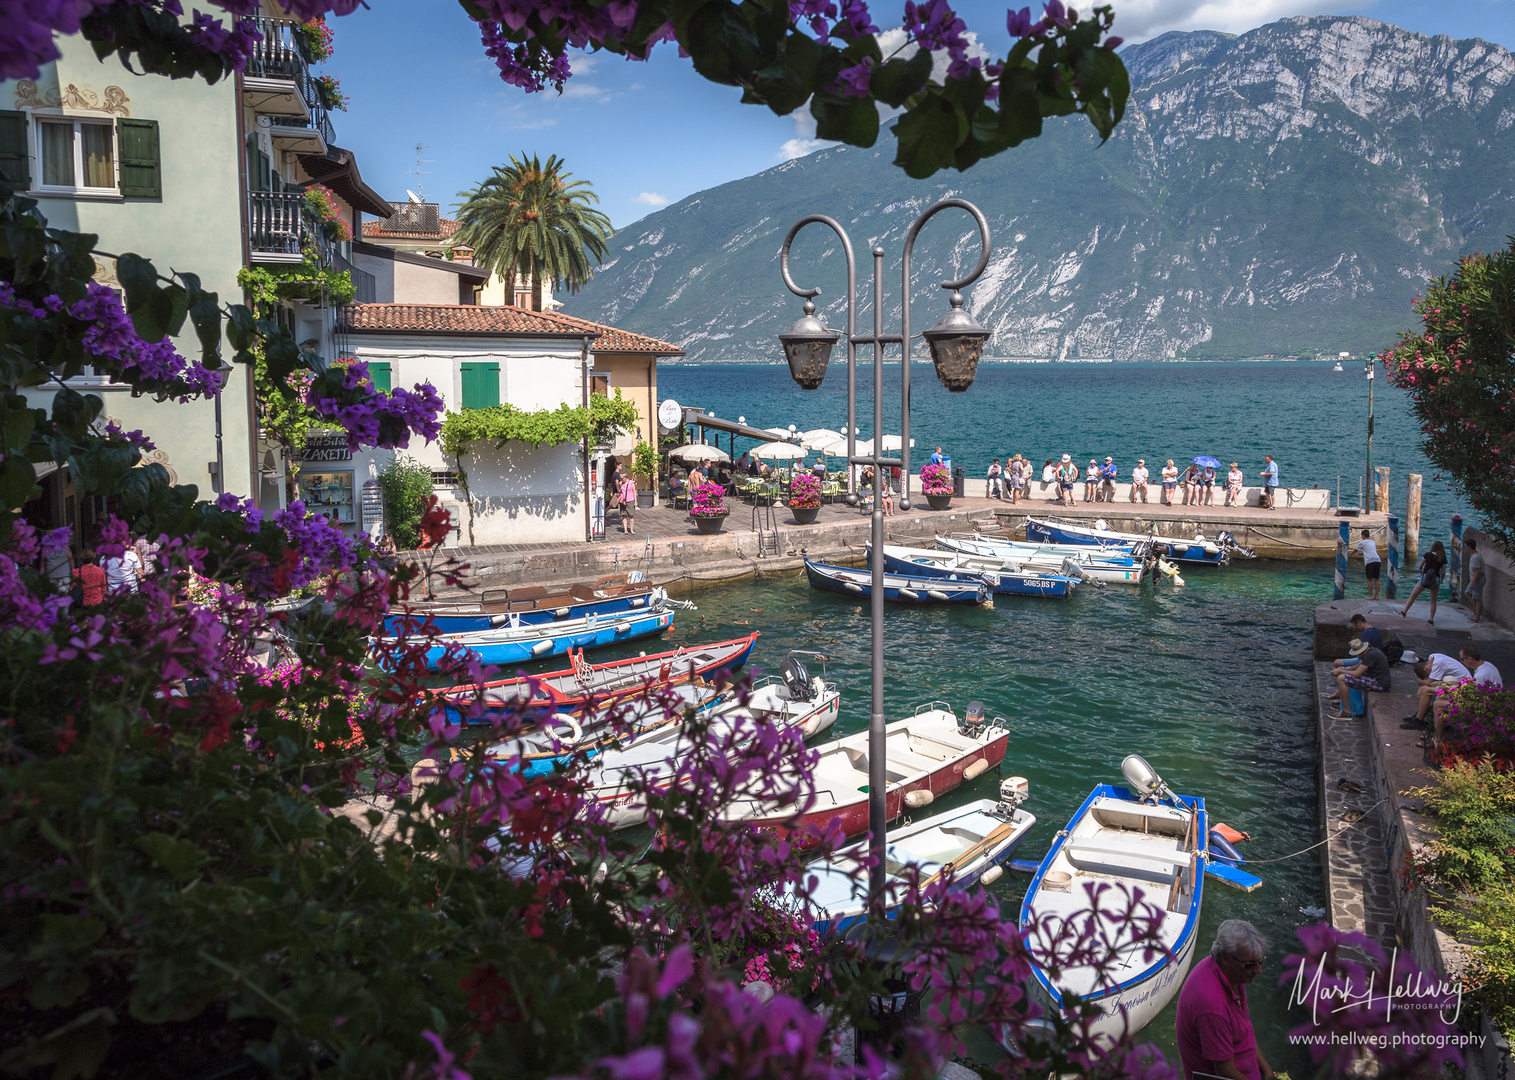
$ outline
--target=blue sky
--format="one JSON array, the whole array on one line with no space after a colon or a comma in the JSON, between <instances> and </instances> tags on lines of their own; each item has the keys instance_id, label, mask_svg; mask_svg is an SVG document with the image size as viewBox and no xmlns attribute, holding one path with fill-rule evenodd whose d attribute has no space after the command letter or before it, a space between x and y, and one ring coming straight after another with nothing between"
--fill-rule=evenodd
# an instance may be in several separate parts
<instances>
[{"instance_id":1,"label":"blue sky","mask_svg":"<svg viewBox=\"0 0 1515 1080\"><path fill-rule=\"evenodd\" d=\"M448 211L456 196L514 153L558 154L577 178L592 181L603 209L618 228L700 190L756 173L816 148L806 114L779 118L763 107L740 105L738 89L707 84L671 46L661 46L645 64L606 54L575 57L575 74L562 93L527 94L501 82L491 61L483 55L474 25L453 0L368 0L372 8L333 20L336 53L323 69L339 77L351 108L334 116L339 143L356 152L365 180L391 201L417 189ZM1114 0L1117 34L1139 41L1171 29L1214 29L1239 33L1285 16L1303 14L1364 14L1422 33L1482 38L1515 50L1515 0L1386 0L1350 8L1309 0ZM999 56L1009 47L1004 27L1005 3L964 0L957 7L966 21ZM876 23L902 13L904 0L873 0ZM424 175L415 176L418 143Z\"/></svg>"}]
</instances>

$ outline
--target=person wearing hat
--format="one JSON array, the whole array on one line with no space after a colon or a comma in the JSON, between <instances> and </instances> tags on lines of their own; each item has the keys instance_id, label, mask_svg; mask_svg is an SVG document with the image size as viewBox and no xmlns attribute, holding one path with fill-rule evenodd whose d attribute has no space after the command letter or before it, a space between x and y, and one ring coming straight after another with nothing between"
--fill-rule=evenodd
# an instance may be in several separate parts
<instances>
[{"instance_id":1,"label":"person wearing hat","mask_svg":"<svg viewBox=\"0 0 1515 1080\"><path fill-rule=\"evenodd\" d=\"M1385 646L1385 640L1381 630L1370 625L1366 615L1359 612L1352 615L1349 620L1349 625L1357 638L1375 648L1383 650ZM1366 715L1365 701L1360 691L1353 690L1348 699L1351 713L1354 717ZM1355 668L1358 663L1357 658L1352 657L1334 662L1333 677L1345 668ZM1333 695L1327 702L1332 705L1339 705L1340 698Z\"/></svg>"},{"instance_id":2,"label":"person wearing hat","mask_svg":"<svg viewBox=\"0 0 1515 1080\"><path fill-rule=\"evenodd\" d=\"M1097 502L1100 471L1097 459L1090 458L1085 473L1085 503Z\"/></svg>"},{"instance_id":3,"label":"person wearing hat","mask_svg":"<svg viewBox=\"0 0 1515 1080\"><path fill-rule=\"evenodd\" d=\"M1071 506L1076 505L1076 495L1075 486L1079 478L1079 467L1072 462L1071 455L1064 453L1056 471L1059 490L1059 498L1066 505Z\"/></svg>"},{"instance_id":4,"label":"person wearing hat","mask_svg":"<svg viewBox=\"0 0 1515 1080\"><path fill-rule=\"evenodd\" d=\"M1373 692L1387 693L1391 687L1390 667L1387 658L1381 649L1375 647L1360 638L1355 638L1349 644L1349 655L1357 659L1356 673L1348 674L1341 662L1333 666L1333 673L1337 680L1339 697L1346 700L1350 690L1357 689L1365 694ZM1350 714L1342 712L1327 713L1331 719L1348 719Z\"/></svg>"},{"instance_id":5,"label":"person wearing hat","mask_svg":"<svg viewBox=\"0 0 1515 1080\"><path fill-rule=\"evenodd\" d=\"M1105 462L1100 471L1100 490L1099 497L1102 502L1110 503L1114 501L1115 493L1116 479L1118 472L1112 456L1106 456Z\"/></svg>"},{"instance_id":6,"label":"person wearing hat","mask_svg":"<svg viewBox=\"0 0 1515 1080\"><path fill-rule=\"evenodd\" d=\"M1139 494L1141 503L1147 503L1147 497L1149 472L1145 465L1145 459L1139 459L1137 465L1132 471L1132 483L1128 501L1135 503Z\"/></svg>"}]
</instances>

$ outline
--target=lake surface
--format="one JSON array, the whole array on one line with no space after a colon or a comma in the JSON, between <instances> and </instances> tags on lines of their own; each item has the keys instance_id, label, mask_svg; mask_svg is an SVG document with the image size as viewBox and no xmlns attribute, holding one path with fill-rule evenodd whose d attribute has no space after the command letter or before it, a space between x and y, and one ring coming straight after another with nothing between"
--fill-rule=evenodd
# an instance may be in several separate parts
<instances>
[{"instance_id":1,"label":"lake surface","mask_svg":"<svg viewBox=\"0 0 1515 1080\"><path fill-rule=\"evenodd\" d=\"M1244 854L1264 858L1286 855L1318 841L1315 731L1310 686L1311 608L1331 595L1330 563L1257 561L1223 569L1185 568L1186 588L1083 590L1069 601L997 596L995 609L891 607L886 614L886 703L890 721L909 715L920 704L941 699L961 716L968 701L979 700L1013 732L1003 774L1027 776L1036 824L1016 857L1038 860L1096 782L1121 782L1119 763L1128 752L1143 754L1177 792L1205 796L1212 816L1255 837ZM678 613L671 644L714 641L762 630L752 667L775 671L787 648L816 649L830 657L829 674L844 690L835 736L865 730L870 705L868 606L808 588L802 576L708 588L693 594L700 610ZM1251 1003L1265 1051L1279 1069L1306 1064L1287 1051L1284 1032L1302 1021L1284 1010L1285 992L1272 988L1299 925L1320 921L1300 911L1325 905L1318 851L1258 870L1266 884L1250 895L1212 883L1206 889L1198 956L1206 954L1218 923L1234 916L1255 922L1275 943L1255 988ZM943 808L997 793L998 778L991 772L940 803ZM995 887L1008 915L1016 912L1029 878L1012 872ZM1174 1057L1172 1008L1143 1033ZM597 660L636 654L637 646L599 652ZM986 1061L993 1053L987 1040L969 1052Z\"/></svg>"},{"instance_id":2,"label":"lake surface","mask_svg":"<svg viewBox=\"0 0 1515 1080\"><path fill-rule=\"evenodd\" d=\"M1343 373L1322 362L1158 363L980 363L976 383L966 392L952 395L937 381L930 363L912 366L912 467L917 473L936 444L971 478L982 478L992 457L1029 456L1036 465L1067 452L1079 463L1112 454L1124 480L1138 458L1145 458L1154 478L1169 457L1182 467L1196 454L1239 463L1251 485L1271 452L1279 464L1282 484L1335 490L1339 474L1344 505L1356 504L1365 465L1367 383L1361 362L1345 362ZM786 365L659 365L659 395L734 420L743 415L755 427L846 429L846 365L834 358L822 388L806 393L793 384ZM1380 367L1375 383L1373 465L1391 467L1391 509L1403 515L1407 474L1424 475L1422 537L1445 538L1454 511L1476 524L1464 503L1440 480L1417 446L1421 434L1402 392L1389 386ZM885 366L884 431L898 434L901 366ZM858 427L863 438L872 435L872 366L858 367ZM754 443L738 439L737 452Z\"/></svg>"}]
</instances>

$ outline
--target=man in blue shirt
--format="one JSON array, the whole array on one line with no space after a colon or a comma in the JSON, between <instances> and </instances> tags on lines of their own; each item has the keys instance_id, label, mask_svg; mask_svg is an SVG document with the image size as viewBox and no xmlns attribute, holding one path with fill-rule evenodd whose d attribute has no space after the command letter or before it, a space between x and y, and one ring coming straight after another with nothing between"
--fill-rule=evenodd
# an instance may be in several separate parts
<instances>
[{"instance_id":1,"label":"man in blue shirt","mask_svg":"<svg viewBox=\"0 0 1515 1080\"><path fill-rule=\"evenodd\" d=\"M1117 469L1112 456L1107 456L1100 471L1101 485L1099 499L1105 502L1114 502Z\"/></svg>"},{"instance_id":2,"label":"man in blue shirt","mask_svg":"<svg viewBox=\"0 0 1515 1080\"><path fill-rule=\"evenodd\" d=\"M1270 510L1275 508L1276 496L1276 489L1278 485L1278 467L1272 455L1265 455L1266 463L1261 475L1264 487L1261 496L1261 507Z\"/></svg>"},{"instance_id":3,"label":"man in blue shirt","mask_svg":"<svg viewBox=\"0 0 1515 1080\"><path fill-rule=\"evenodd\" d=\"M944 464L944 458L942 454L942 448L938 445L929 459L929 464L934 465L940 465Z\"/></svg>"}]
</instances>

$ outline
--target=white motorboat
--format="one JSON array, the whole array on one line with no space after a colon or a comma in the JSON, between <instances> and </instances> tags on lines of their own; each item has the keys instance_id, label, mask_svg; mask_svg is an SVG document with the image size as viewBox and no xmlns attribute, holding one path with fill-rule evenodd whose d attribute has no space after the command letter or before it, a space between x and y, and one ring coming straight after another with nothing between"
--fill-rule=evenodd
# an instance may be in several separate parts
<instances>
[{"instance_id":1,"label":"white motorboat","mask_svg":"<svg viewBox=\"0 0 1515 1080\"><path fill-rule=\"evenodd\" d=\"M1097 1005L1101 1012L1092 1029L1096 1038L1115 1040L1124 1032L1136 1033L1160 1013L1182 986L1195 950L1206 869L1208 825L1202 798L1174 795L1142 757L1131 755L1121 765L1130 787L1098 784L1055 840L1041 864L1023 902L1019 925L1053 931L1059 926L1082 927L1095 915L1107 944L1120 946L1114 963L1102 972L1090 967L1064 967L1055 985L1043 966L1034 963L1034 991L1048 1007L1062 1011L1065 993ZM1123 925L1120 918L1131 906L1130 897L1137 889L1158 913L1158 946L1135 944L1132 931L1146 919ZM1034 929L1029 940L1034 950L1042 934ZM1085 885L1122 887L1096 889L1097 902Z\"/></svg>"},{"instance_id":2,"label":"white motorboat","mask_svg":"<svg viewBox=\"0 0 1515 1080\"><path fill-rule=\"evenodd\" d=\"M999 801L980 799L889 830L885 855L887 910L894 910L903 896L906 876L912 867L917 869L922 889L951 869L953 889L967 889L977 884L992 885L1003 874L1003 865L1035 824L1036 818L1018 807L1027 796L1027 781L1020 777L1010 777L1001 784ZM815 930L840 934L866 918L868 879L860 861L866 854L866 843L859 843L809 865L805 878L815 877L817 886L809 894Z\"/></svg>"},{"instance_id":3,"label":"white motorboat","mask_svg":"<svg viewBox=\"0 0 1515 1080\"><path fill-rule=\"evenodd\" d=\"M983 569L1035 570L1054 571L1100 583L1140 586L1149 574L1149 562L1122 551L1102 552L1097 548L1068 545L1029 544L980 534L966 536L935 536L936 546L943 550L970 557Z\"/></svg>"},{"instance_id":4,"label":"white motorboat","mask_svg":"<svg viewBox=\"0 0 1515 1080\"><path fill-rule=\"evenodd\" d=\"M631 781L641 775L658 790L666 790L680 764L692 749L691 737L684 723L670 724L619 748L608 750L593 762L587 778L587 797L599 805L607 821L616 829L645 822L647 808L640 794L631 790ZM747 702L726 701L709 709L711 735L726 734L754 718L766 723L797 727L807 739L828 730L839 716L840 689L821 675L811 676L793 653L784 663L781 675L770 676L756 683Z\"/></svg>"}]
</instances>

